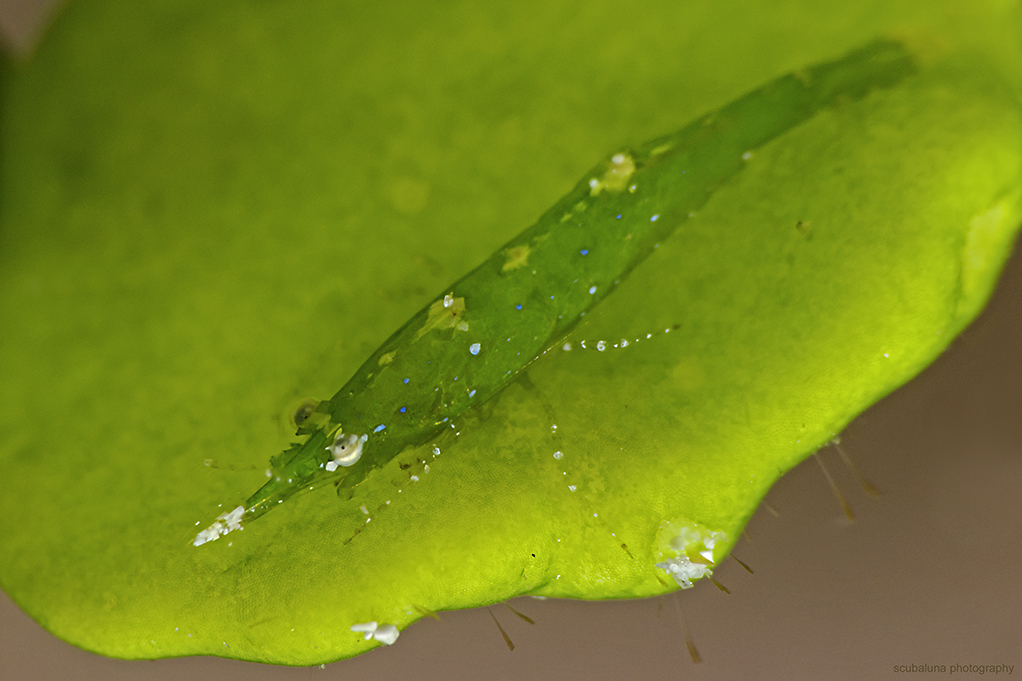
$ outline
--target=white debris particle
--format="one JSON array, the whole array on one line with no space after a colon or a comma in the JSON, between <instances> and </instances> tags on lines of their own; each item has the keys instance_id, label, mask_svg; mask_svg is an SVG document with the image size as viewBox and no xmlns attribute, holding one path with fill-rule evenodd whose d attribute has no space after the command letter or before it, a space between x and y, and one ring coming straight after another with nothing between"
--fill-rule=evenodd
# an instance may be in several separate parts
<instances>
[{"instance_id":1,"label":"white debris particle","mask_svg":"<svg viewBox=\"0 0 1022 681\"><path fill-rule=\"evenodd\" d=\"M453 305L454 299L453 294L446 294L443 299L443 308L449 308Z\"/></svg>"},{"instance_id":2,"label":"white debris particle","mask_svg":"<svg viewBox=\"0 0 1022 681\"><path fill-rule=\"evenodd\" d=\"M619 346L623 348L629 346L629 341L626 339L622 339L619 344Z\"/></svg>"},{"instance_id":3,"label":"white debris particle","mask_svg":"<svg viewBox=\"0 0 1022 681\"><path fill-rule=\"evenodd\" d=\"M553 453L553 457L557 460L559 460L563 458L563 454L562 452L558 450Z\"/></svg>"},{"instance_id":4,"label":"white debris particle","mask_svg":"<svg viewBox=\"0 0 1022 681\"><path fill-rule=\"evenodd\" d=\"M712 570L706 565L699 563L693 563L686 555L681 555L655 565L672 575L678 585L683 589L691 588L693 585L693 580L712 575Z\"/></svg>"},{"instance_id":5,"label":"white debris particle","mask_svg":"<svg viewBox=\"0 0 1022 681\"><path fill-rule=\"evenodd\" d=\"M373 638L373 634L378 630L378 623L374 621L363 623L358 623L350 626L350 631L358 633L363 633L365 640L370 640Z\"/></svg>"},{"instance_id":6,"label":"white debris particle","mask_svg":"<svg viewBox=\"0 0 1022 681\"><path fill-rule=\"evenodd\" d=\"M400 633L395 625L391 625L387 624L380 627L372 634L373 638L384 645L392 645L398 638Z\"/></svg>"},{"instance_id":7,"label":"white debris particle","mask_svg":"<svg viewBox=\"0 0 1022 681\"><path fill-rule=\"evenodd\" d=\"M602 340L599 340L597 344L597 350L601 352L605 351L606 347L606 343Z\"/></svg>"},{"instance_id":8,"label":"white debris particle","mask_svg":"<svg viewBox=\"0 0 1022 681\"><path fill-rule=\"evenodd\" d=\"M747 151L742 154L741 158L746 161L750 160L752 156L752 152L751 151Z\"/></svg>"},{"instance_id":9,"label":"white debris particle","mask_svg":"<svg viewBox=\"0 0 1022 681\"><path fill-rule=\"evenodd\" d=\"M595 294L597 288L594 284L594 286L591 286L588 290L589 294Z\"/></svg>"},{"instance_id":10,"label":"white debris particle","mask_svg":"<svg viewBox=\"0 0 1022 681\"><path fill-rule=\"evenodd\" d=\"M570 485L569 484L568 489L573 492L576 491L577 487L574 485Z\"/></svg>"},{"instance_id":11,"label":"white debris particle","mask_svg":"<svg viewBox=\"0 0 1022 681\"><path fill-rule=\"evenodd\" d=\"M329 472L334 472L338 468L338 464L332 460L325 464L325 469Z\"/></svg>"},{"instance_id":12,"label":"white debris particle","mask_svg":"<svg viewBox=\"0 0 1022 681\"><path fill-rule=\"evenodd\" d=\"M568 352L566 351L571 351L572 347L571 343L569 342L565 342L562 346L562 350Z\"/></svg>"},{"instance_id":13,"label":"white debris particle","mask_svg":"<svg viewBox=\"0 0 1022 681\"><path fill-rule=\"evenodd\" d=\"M470 345L469 350L472 355L478 355L481 349L481 344L477 342Z\"/></svg>"},{"instance_id":14,"label":"white debris particle","mask_svg":"<svg viewBox=\"0 0 1022 681\"><path fill-rule=\"evenodd\" d=\"M366 505L362 504L360 507L361 512L364 514L368 515L369 511Z\"/></svg>"},{"instance_id":15,"label":"white debris particle","mask_svg":"<svg viewBox=\"0 0 1022 681\"><path fill-rule=\"evenodd\" d=\"M410 479L413 482L417 482L419 481L419 477L416 475L412 475L411 474Z\"/></svg>"}]
</instances>

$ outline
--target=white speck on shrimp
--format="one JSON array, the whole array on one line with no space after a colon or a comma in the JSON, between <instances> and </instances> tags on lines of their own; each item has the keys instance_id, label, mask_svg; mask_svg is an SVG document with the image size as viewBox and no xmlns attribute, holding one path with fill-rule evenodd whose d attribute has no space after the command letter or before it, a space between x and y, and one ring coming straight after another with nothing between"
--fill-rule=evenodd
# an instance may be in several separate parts
<instances>
[{"instance_id":1,"label":"white speck on shrimp","mask_svg":"<svg viewBox=\"0 0 1022 681\"><path fill-rule=\"evenodd\" d=\"M481 348L481 344L477 342L470 345L469 350L472 355L478 355Z\"/></svg>"},{"instance_id":2,"label":"white speck on shrimp","mask_svg":"<svg viewBox=\"0 0 1022 681\"><path fill-rule=\"evenodd\" d=\"M741 158L746 161L750 160L752 156L752 152L751 151L747 151L742 154Z\"/></svg>"},{"instance_id":3,"label":"white speck on shrimp","mask_svg":"<svg viewBox=\"0 0 1022 681\"><path fill-rule=\"evenodd\" d=\"M591 286L588 290L589 294L595 294L597 288L594 284L594 286Z\"/></svg>"},{"instance_id":4,"label":"white speck on shrimp","mask_svg":"<svg viewBox=\"0 0 1022 681\"><path fill-rule=\"evenodd\" d=\"M364 514L368 515L369 511L366 505L362 504L360 507L361 512Z\"/></svg>"},{"instance_id":5,"label":"white speck on shrimp","mask_svg":"<svg viewBox=\"0 0 1022 681\"><path fill-rule=\"evenodd\" d=\"M570 485L569 484L568 489L573 492L576 491L577 487L574 485Z\"/></svg>"},{"instance_id":6,"label":"white speck on shrimp","mask_svg":"<svg viewBox=\"0 0 1022 681\"><path fill-rule=\"evenodd\" d=\"M559 460L563 458L563 452L562 452L558 450L553 453L553 458L557 460Z\"/></svg>"},{"instance_id":7,"label":"white speck on shrimp","mask_svg":"<svg viewBox=\"0 0 1022 681\"><path fill-rule=\"evenodd\" d=\"M572 344L569 342L565 342L562 346L562 350L567 352L572 350Z\"/></svg>"}]
</instances>

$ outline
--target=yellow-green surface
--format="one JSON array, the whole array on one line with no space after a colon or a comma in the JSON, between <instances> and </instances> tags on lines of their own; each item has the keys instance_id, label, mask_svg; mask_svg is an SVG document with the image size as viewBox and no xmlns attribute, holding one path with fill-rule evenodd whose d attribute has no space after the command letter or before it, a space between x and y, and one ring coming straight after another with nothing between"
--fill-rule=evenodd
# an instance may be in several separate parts
<instances>
[{"instance_id":1,"label":"yellow-green surface","mask_svg":"<svg viewBox=\"0 0 1022 681\"><path fill-rule=\"evenodd\" d=\"M349 625L372 620L406 626L424 611L468 607L524 593L592 598L653 595L665 591L660 528L695 523L734 539L771 483L867 406L923 368L981 308L1022 218L1022 29L1017 2L795 3L557 3L473 4L195 3L78 2L65 12L32 62L4 72L0 118L0 445L0 585L52 632L85 648L125 657L213 654L287 664L317 664L372 648ZM262 482L267 460L289 443L288 415L303 397L329 397L392 330L546 209L607 151L668 132L781 73L840 53L890 31L909 38L926 60L924 72L899 87L819 116L757 152L746 169L594 312L574 340L655 337L623 350L554 352L529 369L534 388L514 384L462 427L417 484L393 464L344 501L325 489L300 496L239 532L197 549L189 542L219 503L235 504ZM346 541L385 500L391 501L351 543Z\"/></svg>"}]
</instances>

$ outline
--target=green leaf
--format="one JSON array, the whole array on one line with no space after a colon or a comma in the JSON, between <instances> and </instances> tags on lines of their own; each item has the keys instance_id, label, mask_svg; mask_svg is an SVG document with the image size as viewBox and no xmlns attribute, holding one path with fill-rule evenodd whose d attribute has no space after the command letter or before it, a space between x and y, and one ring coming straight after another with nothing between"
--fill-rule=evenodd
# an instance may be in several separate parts
<instances>
[{"instance_id":1,"label":"green leaf","mask_svg":"<svg viewBox=\"0 0 1022 681\"><path fill-rule=\"evenodd\" d=\"M835 435L851 418L930 362L984 304L1020 221L1022 135L1018 7L991 1L940 25L931 4L821 18L834 8L799 7L798 40L781 40L788 16L750 6L739 20L708 2L680 9L670 2L623 16L610 4L485 7L306 4L296 13L272 5L98 2L73 4L32 62L4 74L0 147L0 475L10 488L0 501L0 584L50 631L82 647L123 658L210 654L288 664L315 664L372 648L350 625L371 620L405 626L426 611L469 607L525 593L586 598L649 596L670 590L659 563L682 526L724 532L730 545L776 477ZM932 58L921 75L897 88L822 114L756 152L745 170L588 317L571 352L550 353L529 368L530 383L516 383L466 420L416 484L394 462L348 501L315 489L231 536L197 550L190 541L217 502L240 501L263 480L267 461L289 443L289 416L304 398L330 396L391 331L540 214L607 151L664 133L786 71L840 54L895 26ZM602 352L579 347L624 338L643 341Z\"/></svg>"}]
</instances>

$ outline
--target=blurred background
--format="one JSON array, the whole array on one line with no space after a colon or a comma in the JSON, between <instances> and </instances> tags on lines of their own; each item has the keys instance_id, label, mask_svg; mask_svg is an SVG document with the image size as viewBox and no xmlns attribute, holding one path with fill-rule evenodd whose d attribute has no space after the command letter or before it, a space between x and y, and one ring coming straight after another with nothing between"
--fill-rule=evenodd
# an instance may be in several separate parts
<instances>
[{"instance_id":1,"label":"blurred background","mask_svg":"<svg viewBox=\"0 0 1022 681\"><path fill-rule=\"evenodd\" d=\"M1022 254L1015 253L985 313L922 375L863 414L842 435L843 447L862 472L884 493L877 501L866 495L832 449L820 452L855 511L856 520L849 524L812 457L776 483L733 553L756 572L752 575L730 560L714 575L732 591L728 596L705 582L686 592L658 599L598 603L519 599L512 604L537 622L531 626L502 606L491 609L517 647L511 652L485 609L441 614L439 622L427 618L404 631L397 645L318 669L294 669L210 658L139 661L110 660L78 649L51 636L0 592L0 679L181 679L202 678L260 680L370 678L575 679L873 679L893 676L897 665L1007 664L1022 672L1022 360ZM0 0L0 36L9 54L26 55L55 12L57 0ZM703 662L694 664L685 645L686 624Z\"/></svg>"}]
</instances>

